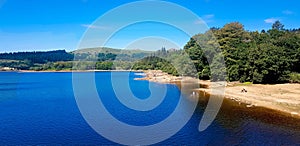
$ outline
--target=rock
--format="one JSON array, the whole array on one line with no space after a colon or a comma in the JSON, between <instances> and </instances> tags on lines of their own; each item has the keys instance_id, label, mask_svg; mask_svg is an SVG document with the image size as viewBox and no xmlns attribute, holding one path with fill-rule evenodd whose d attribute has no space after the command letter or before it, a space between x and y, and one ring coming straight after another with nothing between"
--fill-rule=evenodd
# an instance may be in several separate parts
<instances>
[{"instance_id":1,"label":"rock","mask_svg":"<svg viewBox=\"0 0 300 146\"><path fill-rule=\"evenodd\" d=\"M255 106L251 104L245 106L249 108Z\"/></svg>"},{"instance_id":2,"label":"rock","mask_svg":"<svg viewBox=\"0 0 300 146\"><path fill-rule=\"evenodd\" d=\"M298 113L296 112L291 112L291 115L298 115Z\"/></svg>"}]
</instances>

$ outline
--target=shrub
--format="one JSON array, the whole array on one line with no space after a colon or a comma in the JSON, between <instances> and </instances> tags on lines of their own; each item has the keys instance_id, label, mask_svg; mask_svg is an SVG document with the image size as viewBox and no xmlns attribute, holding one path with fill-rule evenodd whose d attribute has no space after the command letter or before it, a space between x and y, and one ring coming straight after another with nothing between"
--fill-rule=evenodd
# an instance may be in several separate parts
<instances>
[{"instance_id":1,"label":"shrub","mask_svg":"<svg viewBox=\"0 0 300 146\"><path fill-rule=\"evenodd\" d=\"M293 83L300 83L300 74L298 73L291 73L290 76L290 82Z\"/></svg>"}]
</instances>

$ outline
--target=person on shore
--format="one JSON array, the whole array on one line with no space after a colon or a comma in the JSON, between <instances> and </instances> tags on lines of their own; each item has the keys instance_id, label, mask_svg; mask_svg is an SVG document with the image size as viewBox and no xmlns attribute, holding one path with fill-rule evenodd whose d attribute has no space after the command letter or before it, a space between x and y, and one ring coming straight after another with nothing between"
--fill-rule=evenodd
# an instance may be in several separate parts
<instances>
[{"instance_id":1,"label":"person on shore","mask_svg":"<svg viewBox=\"0 0 300 146\"><path fill-rule=\"evenodd\" d=\"M247 91L244 87L241 91L243 93L247 93Z\"/></svg>"}]
</instances>

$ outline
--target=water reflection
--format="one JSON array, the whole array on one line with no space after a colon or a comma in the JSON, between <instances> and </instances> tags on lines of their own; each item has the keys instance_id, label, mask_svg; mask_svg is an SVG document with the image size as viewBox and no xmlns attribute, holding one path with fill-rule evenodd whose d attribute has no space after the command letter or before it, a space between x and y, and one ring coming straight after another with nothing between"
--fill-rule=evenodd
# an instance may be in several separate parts
<instances>
[{"instance_id":1,"label":"water reflection","mask_svg":"<svg viewBox=\"0 0 300 146\"><path fill-rule=\"evenodd\" d=\"M241 103L228 99L224 99L220 110L213 124L203 133L198 135L198 137L206 136L211 134L215 136L216 139L212 140L208 140L202 139L201 144L214 145L224 144L229 145L291 145L300 144L300 119L292 117L283 113L278 112L274 110L268 109L261 107L254 107L256 106L249 107L245 104ZM196 116L198 116L197 120L200 120L207 105L209 98L208 96L204 96L203 92L199 92L199 97L198 104L197 108L195 112ZM194 90L196 86L192 83L176 83L180 87L185 86L185 88L190 86L190 90L185 93L187 95L193 95Z\"/></svg>"},{"instance_id":2,"label":"water reflection","mask_svg":"<svg viewBox=\"0 0 300 146\"><path fill-rule=\"evenodd\" d=\"M290 117L281 113L268 109L261 107L246 107L246 104L240 104L236 102L229 99L224 99L222 106L215 120L218 126L219 125L225 130L227 130L231 138L225 140L231 144L248 144L253 145L261 144L265 145L268 144L289 145L300 144L300 119ZM201 114L205 108L207 104L207 98L199 97L206 100L200 100L198 106L200 107L196 110L199 110Z\"/></svg>"}]
</instances>

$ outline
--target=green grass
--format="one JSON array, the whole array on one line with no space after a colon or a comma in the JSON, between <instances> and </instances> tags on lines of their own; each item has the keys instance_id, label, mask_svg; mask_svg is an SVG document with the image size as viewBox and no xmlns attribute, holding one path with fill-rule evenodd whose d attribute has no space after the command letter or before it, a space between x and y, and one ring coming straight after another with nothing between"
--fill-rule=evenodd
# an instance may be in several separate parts
<instances>
[{"instance_id":1,"label":"green grass","mask_svg":"<svg viewBox=\"0 0 300 146\"><path fill-rule=\"evenodd\" d=\"M251 82L245 82L243 83L238 83L233 86L250 86L254 84Z\"/></svg>"},{"instance_id":2,"label":"green grass","mask_svg":"<svg viewBox=\"0 0 300 146\"><path fill-rule=\"evenodd\" d=\"M252 85L254 83L250 82L244 82L243 85Z\"/></svg>"}]
</instances>

